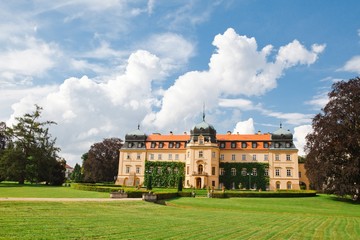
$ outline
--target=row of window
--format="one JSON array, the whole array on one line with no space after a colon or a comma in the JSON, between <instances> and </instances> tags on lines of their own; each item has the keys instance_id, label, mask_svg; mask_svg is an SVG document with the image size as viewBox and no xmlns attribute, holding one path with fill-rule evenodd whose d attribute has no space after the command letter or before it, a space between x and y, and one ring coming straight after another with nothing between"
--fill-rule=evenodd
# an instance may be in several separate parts
<instances>
[{"instance_id":1,"label":"row of window","mask_svg":"<svg viewBox=\"0 0 360 240\"><path fill-rule=\"evenodd\" d=\"M158 142L160 143L155 142L151 142L151 143L150 147L152 148L156 148L157 144L158 146L158 148L164 148L164 142ZM168 148L180 148L181 145L180 142L170 142L169 141ZM186 148L186 144L185 142L185 146Z\"/></svg>"},{"instance_id":2,"label":"row of window","mask_svg":"<svg viewBox=\"0 0 360 240\"><path fill-rule=\"evenodd\" d=\"M171 154L172 153L168 154L168 156L167 160L179 160L179 154L173 154L175 155ZM149 154L149 160L155 160L155 154ZM157 154L157 160L163 160L163 154ZM174 159L173 157L174 156Z\"/></svg>"},{"instance_id":3,"label":"row of window","mask_svg":"<svg viewBox=\"0 0 360 240\"><path fill-rule=\"evenodd\" d=\"M252 148L258 148L260 144L257 142L252 142L251 144ZM248 142L241 142L241 148L248 148ZM230 148L237 148L238 142L231 142L230 146L232 147ZM262 142L263 146L263 148L269 148L269 142ZM226 142L220 142L220 143L219 147L221 148L225 148L226 146Z\"/></svg>"},{"instance_id":4,"label":"row of window","mask_svg":"<svg viewBox=\"0 0 360 240\"><path fill-rule=\"evenodd\" d=\"M249 155L252 156L252 161L253 161L262 160L258 158L262 155L252 154L254 155ZM264 154L263 156L263 160L266 161L270 160L269 159L269 155L268 154ZM241 160L244 161L246 161L248 155L244 154L241 155ZM275 154L275 161L280 161L280 154ZM236 154L232 154L231 156L231 160L235 161L237 156ZM290 154L286 154L286 159L287 161L291 161L291 156ZM223 161L225 160L225 156L224 154L220 154L220 160Z\"/></svg>"},{"instance_id":5,"label":"row of window","mask_svg":"<svg viewBox=\"0 0 360 240\"><path fill-rule=\"evenodd\" d=\"M143 142L137 142L139 143L134 142L136 143L132 142L128 142L127 145L128 148L132 148L136 146L138 147L136 148L141 148L145 146Z\"/></svg>"},{"instance_id":6,"label":"row of window","mask_svg":"<svg viewBox=\"0 0 360 240\"><path fill-rule=\"evenodd\" d=\"M177 174L179 170L178 169L178 168L171 169L169 166L166 170L167 175L168 174L171 174L173 171L176 175ZM136 166L135 169L136 174L140 174L141 171L141 167L140 166ZM133 167L129 166L126 166L125 171L125 173L129 173L131 172L131 168ZM163 168L158 166L157 171L158 174L162 174L163 172ZM153 172L154 170L154 168L152 167L149 168L150 172Z\"/></svg>"},{"instance_id":7,"label":"row of window","mask_svg":"<svg viewBox=\"0 0 360 240\"><path fill-rule=\"evenodd\" d=\"M241 173L242 176L256 176L258 175L257 170L257 168L248 169L251 171L249 173L247 168L242 168ZM230 172L232 177L237 175L237 171L236 168L231 168ZM225 175L225 171L224 168L220 168L220 174L221 176ZM266 167L264 175L267 176L268 176L268 170Z\"/></svg>"},{"instance_id":8,"label":"row of window","mask_svg":"<svg viewBox=\"0 0 360 240\"><path fill-rule=\"evenodd\" d=\"M257 176L257 169L255 168L252 169L251 172L247 172L249 171L245 168L242 168L241 173L242 176ZM288 177L292 177L293 175L292 170L291 168L287 168L286 171L286 176ZM275 171L275 176L280 177L281 175L281 168L276 168ZM236 168L231 168L231 176L235 176L237 175ZM225 175L225 171L224 168L220 168L220 175ZM269 174L268 170L266 167L264 174L264 176L268 176Z\"/></svg>"}]
</instances>

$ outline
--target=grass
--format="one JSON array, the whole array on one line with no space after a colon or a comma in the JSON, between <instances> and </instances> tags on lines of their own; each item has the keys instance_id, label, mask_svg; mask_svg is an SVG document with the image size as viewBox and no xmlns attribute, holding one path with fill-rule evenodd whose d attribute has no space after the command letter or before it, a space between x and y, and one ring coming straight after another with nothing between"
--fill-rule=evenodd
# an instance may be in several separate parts
<instances>
[{"instance_id":1,"label":"grass","mask_svg":"<svg viewBox=\"0 0 360 240\"><path fill-rule=\"evenodd\" d=\"M109 198L109 193L101 192L86 191L76 190L72 188L68 187L54 186L50 186L35 184L28 184L20 185L16 183L7 182L3 183L0 183L0 197L12 197L35 198Z\"/></svg>"},{"instance_id":2,"label":"grass","mask_svg":"<svg viewBox=\"0 0 360 240\"><path fill-rule=\"evenodd\" d=\"M155 204L141 201L129 202L0 202L0 239L358 239L360 235L360 205L338 200L326 195L310 198L241 198L219 199L197 198L180 198L166 201L166 205ZM79 191L63 187L67 191ZM4 189L0 186L0 195ZM40 188L47 191L47 187ZM56 188L61 192L63 188ZM70 196L77 195L73 192Z\"/></svg>"}]
</instances>

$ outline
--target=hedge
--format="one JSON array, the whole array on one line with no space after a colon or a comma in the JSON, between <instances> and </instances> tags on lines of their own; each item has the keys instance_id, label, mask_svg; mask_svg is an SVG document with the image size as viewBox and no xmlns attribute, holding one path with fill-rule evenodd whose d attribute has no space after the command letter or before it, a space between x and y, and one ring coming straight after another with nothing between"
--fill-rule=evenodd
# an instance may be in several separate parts
<instances>
[{"instance_id":1,"label":"hedge","mask_svg":"<svg viewBox=\"0 0 360 240\"><path fill-rule=\"evenodd\" d=\"M214 192L212 196L214 198L236 198L247 197L268 198L280 198L301 197L312 197L316 196L316 191L310 191L312 190L304 191L299 191L287 190L289 191L283 190L285 191L268 192L262 191L264 192L224 192L226 193L220 192Z\"/></svg>"}]
</instances>

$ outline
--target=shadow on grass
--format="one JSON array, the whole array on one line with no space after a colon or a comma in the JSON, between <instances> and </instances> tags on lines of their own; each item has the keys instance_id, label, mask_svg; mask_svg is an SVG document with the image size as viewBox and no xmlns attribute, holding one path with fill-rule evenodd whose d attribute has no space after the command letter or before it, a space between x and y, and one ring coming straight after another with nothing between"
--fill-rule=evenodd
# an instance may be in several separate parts
<instances>
[{"instance_id":1,"label":"shadow on grass","mask_svg":"<svg viewBox=\"0 0 360 240\"><path fill-rule=\"evenodd\" d=\"M62 187L60 186L49 185L43 184L37 184L33 183L33 184L30 183L20 184L17 182L9 182L3 181L5 182L0 182L0 188L3 187L18 187L16 188L21 187Z\"/></svg>"},{"instance_id":2,"label":"shadow on grass","mask_svg":"<svg viewBox=\"0 0 360 240\"><path fill-rule=\"evenodd\" d=\"M353 200L350 196L344 197L332 195L329 195L329 199L333 201L342 202L350 204L360 205L360 199L356 200L358 201Z\"/></svg>"}]
</instances>

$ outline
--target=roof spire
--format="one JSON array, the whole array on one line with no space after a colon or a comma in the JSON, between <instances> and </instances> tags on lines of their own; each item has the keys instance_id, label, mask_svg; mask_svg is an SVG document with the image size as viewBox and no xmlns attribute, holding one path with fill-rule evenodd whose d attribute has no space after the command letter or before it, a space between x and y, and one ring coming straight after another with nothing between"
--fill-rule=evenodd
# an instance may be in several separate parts
<instances>
[{"instance_id":1,"label":"roof spire","mask_svg":"<svg viewBox=\"0 0 360 240\"><path fill-rule=\"evenodd\" d=\"M138 130L140 130L140 124L138 122Z\"/></svg>"},{"instance_id":2,"label":"roof spire","mask_svg":"<svg viewBox=\"0 0 360 240\"><path fill-rule=\"evenodd\" d=\"M280 120L280 128L282 128L282 122Z\"/></svg>"},{"instance_id":3,"label":"roof spire","mask_svg":"<svg viewBox=\"0 0 360 240\"><path fill-rule=\"evenodd\" d=\"M205 103L203 103L203 121L205 121Z\"/></svg>"}]
</instances>

